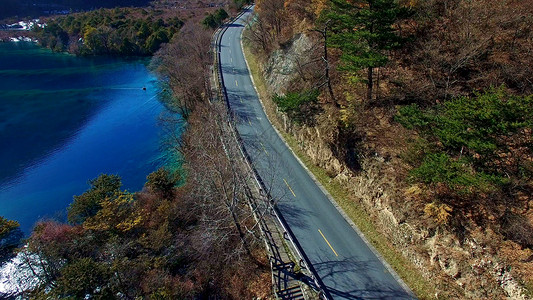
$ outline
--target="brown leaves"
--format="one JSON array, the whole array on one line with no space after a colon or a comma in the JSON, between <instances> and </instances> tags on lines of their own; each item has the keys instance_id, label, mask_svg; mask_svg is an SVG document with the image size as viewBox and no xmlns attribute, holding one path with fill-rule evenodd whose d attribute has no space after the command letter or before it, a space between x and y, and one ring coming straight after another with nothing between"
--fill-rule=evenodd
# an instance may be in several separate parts
<instances>
[{"instance_id":1,"label":"brown leaves","mask_svg":"<svg viewBox=\"0 0 533 300\"><path fill-rule=\"evenodd\" d=\"M212 57L210 53L209 48L211 37L211 32L203 29L200 25L193 22L188 22L184 26L176 38L163 50L158 53L157 57L161 62L158 67L160 72L168 76L173 91L174 97L178 102L174 106L180 109L185 118L189 111L195 108L198 103L204 102L207 98L207 81L205 80L209 75L208 70Z\"/></svg>"},{"instance_id":2,"label":"brown leaves","mask_svg":"<svg viewBox=\"0 0 533 300\"><path fill-rule=\"evenodd\" d=\"M56 222L50 221L39 223L35 228L31 239L38 240L44 243L62 243L72 239L72 236L78 234L81 228L70 225Z\"/></svg>"},{"instance_id":3,"label":"brown leaves","mask_svg":"<svg viewBox=\"0 0 533 300\"><path fill-rule=\"evenodd\" d=\"M425 205L424 212L426 217L431 219L438 225L446 225L448 224L450 220L451 214L453 210L451 207L445 204L440 204L433 202Z\"/></svg>"},{"instance_id":4,"label":"brown leaves","mask_svg":"<svg viewBox=\"0 0 533 300\"><path fill-rule=\"evenodd\" d=\"M533 60L532 43L533 34L530 29L533 24L531 13L531 6L526 2L516 2L513 6L500 1L487 0L485 1L457 1L456 5L446 5L445 11L440 11L438 2L421 2L417 8L419 15L418 28L410 55L404 57L405 61L419 72L418 80L429 80L433 86L429 93L420 97L429 100L435 97L443 98L469 94L474 89L481 89L505 84L518 93L531 93L533 88L529 79L533 74L533 66L529 63ZM432 74L427 73L431 68Z\"/></svg>"}]
</instances>

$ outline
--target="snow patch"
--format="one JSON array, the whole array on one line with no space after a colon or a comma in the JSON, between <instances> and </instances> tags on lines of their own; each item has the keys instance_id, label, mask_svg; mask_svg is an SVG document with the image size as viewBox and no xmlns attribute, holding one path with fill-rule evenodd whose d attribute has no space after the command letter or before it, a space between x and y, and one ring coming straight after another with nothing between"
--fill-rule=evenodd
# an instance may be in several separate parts
<instances>
[{"instance_id":1,"label":"snow patch","mask_svg":"<svg viewBox=\"0 0 533 300\"><path fill-rule=\"evenodd\" d=\"M29 253L24 247L13 259L0 266L0 298L7 296L16 296L21 294L25 291L36 287L40 282L38 275L42 273L42 269L34 267L38 265L39 259L37 255ZM28 261L33 267L30 268Z\"/></svg>"}]
</instances>

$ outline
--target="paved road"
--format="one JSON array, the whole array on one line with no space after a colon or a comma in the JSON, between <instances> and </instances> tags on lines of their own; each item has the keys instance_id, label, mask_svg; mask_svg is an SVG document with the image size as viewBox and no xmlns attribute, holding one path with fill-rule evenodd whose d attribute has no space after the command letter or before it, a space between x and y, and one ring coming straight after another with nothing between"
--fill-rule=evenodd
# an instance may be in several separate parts
<instances>
[{"instance_id":1,"label":"paved road","mask_svg":"<svg viewBox=\"0 0 533 300\"><path fill-rule=\"evenodd\" d=\"M278 200L278 207L325 285L332 298L337 299L403 299L412 298L402 287L335 208L278 136L267 119L252 84L242 51L240 42L244 21L252 11L248 11L233 24L229 25L221 40L220 57L223 78L227 91L230 107L235 116L238 131L243 141L245 148L260 176L274 198Z\"/></svg>"}]
</instances>

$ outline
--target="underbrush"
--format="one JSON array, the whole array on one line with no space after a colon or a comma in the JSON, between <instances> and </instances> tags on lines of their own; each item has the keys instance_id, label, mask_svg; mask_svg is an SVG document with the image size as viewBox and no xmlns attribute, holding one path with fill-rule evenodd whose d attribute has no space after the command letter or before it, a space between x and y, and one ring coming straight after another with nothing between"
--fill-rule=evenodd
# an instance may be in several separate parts
<instances>
[{"instance_id":1,"label":"underbrush","mask_svg":"<svg viewBox=\"0 0 533 300\"><path fill-rule=\"evenodd\" d=\"M425 149L415 146L410 151L419 151L418 155L409 157L408 163L414 168L410 171L410 180L428 185L428 189L437 191L434 201L445 204L461 215L470 211L480 226L490 223L501 228L502 234L526 247L533 245L533 233L516 235L510 226L515 227L516 221L515 215L527 212L527 204L531 199L533 172L533 139L531 133L533 129L533 95L520 97L508 94L503 87L498 89L492 88L482 93L477 93L472 97L459 97L433 107L422 109L413 104L399 108L395 119L406 128L415 130L420 133L418 145L426 145ZM529 224L522 219L520 223ZM492 218L496 222L488 222Z\"/></svg>"}]
</instances>

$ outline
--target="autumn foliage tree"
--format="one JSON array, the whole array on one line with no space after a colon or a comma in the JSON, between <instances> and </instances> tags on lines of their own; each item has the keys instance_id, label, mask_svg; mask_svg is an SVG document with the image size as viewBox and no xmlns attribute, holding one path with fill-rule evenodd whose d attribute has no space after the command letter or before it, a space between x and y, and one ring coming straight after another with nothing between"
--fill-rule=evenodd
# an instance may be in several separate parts
<instances>
[{"instance_id":1,"label":"autumn foliage tree","mask_svg":"<svg viewBox=\"0 0 533 300\"><path fill-rule=\"evenodd\" d=\"M40 280L40 284L28 293L33 298L86 298L115 299L119 294L126 298L140 297L173 299L198 297L205 294L237 299L250 294L245 286L249 279L256 280L263 270L250 254L258 249L248 236L251 228L245 231L245 226L250 225L246 220L245 204L236 202L234 207L226 200L218 202L224 194L208 187L185 187L164 198L148 191L132 194L120 190L107 198L103 192L96 213L83 219L79 224L63 224L52 221L41 222L37 225L28 241L28 247L23 250L26 265ZM234 291L235 284L225 284L246 269L247 275L241 274L243 286ZM106 174L92 181L93 185L87 192L94 194L95 186L110 179ZM207 194L183 193L187 190L199 190L203 188L211 191ZM153 185L155 179L167 176L160 170L150 176ZM240 237L235 228L236 220L246 236ZM174 182L166 177L165 182ZM206 173L200 173L207 179ZM225 215L221 220L219 214Z\"/></svg>"},{"instance_id":2,"label":"autumn foliage tree","mask_svg":"<svg viewBox=\"0 0 533 300\"><path fill-rule=\"evenodd\" d=\"M125 8L117 8L113 9L103 9L54 18L46 21L47 26L33 28L42 46L48 47L55 51L68 51L78 55L115 55L128 56L151 55L158 51L163 43L168 43L185 22L176 17L162 19L158 18L144 17L146 13L145 9Z\"/></svg>"},{"instance_id":3,"label":"autumn foliage tree","mask_svg":"<svg viewBox=\"0 0 533 300\"><path fill-rule=\"evenodd\" d=\"M86 219L95 215L102 207L102 201L113 198L119 194L121 185L122 185L120 178L116 175L103 174L95 179L89 181L90 189L81 195L74 197L74 200L69 207L68 212L68 221L74 224L83 223Z\"/></svg>"},{"instance_id":4,"label":"autumn foliage tree","mask_svg":"<svg viewBox=\"0 0 533 300\"><path fill-rule=\"evenodd\" d=\"M176 183L180 180L179 175L173 173L165 168L163 167L148 175L146 185L153 193L161 197L168 199L172 198L174 194L174 190Z\"/></svg>"},{"instance_id":5,"label":"autumn foliage tree","mask_svg":"<svg viewBox=\"0 0 533 300\"><path fill-rule=\"evenodd\" d=\"M3 237L14 229L18 228L19 227L19 223L15 221L11 220L9 220L1 216L0 217L0 238L2 238Z\"/></svg>"}]
</instances>

